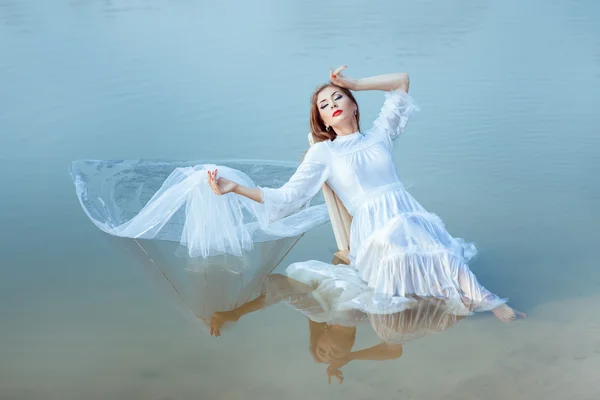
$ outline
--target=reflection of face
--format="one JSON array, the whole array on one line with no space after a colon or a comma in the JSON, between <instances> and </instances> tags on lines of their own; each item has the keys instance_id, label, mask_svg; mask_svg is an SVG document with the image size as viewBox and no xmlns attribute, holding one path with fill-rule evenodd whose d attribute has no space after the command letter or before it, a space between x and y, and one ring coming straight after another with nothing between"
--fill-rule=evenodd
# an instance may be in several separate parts
<instances>
[{"instance_id":1,"label":"reflection of face","mask_svg":"<svg viewBox=\"0 0 600 400\"><path fill-rule=\"evenodd\" d=\"M326 126L330 126L334 128L340 125L346 124L351 120L355 118L354 114L357 107L355 103L341 90L334 86L328 86L319 93L317 97L317 105L321 118ZM337 111L337 116L332 115Z\"/></svg>"},{"instance_id":2,"label":"reflection of face","mask_svg":"<svg viewBox=\"0 0 600 400\"><path fill-rule=\"evenodd\" d=\"M318 339L315 350L317 361L324 363L328 363L334 360L338 360L343 358L349 354L354 343L354 336L342 331L334 330L327 330L322 333Z\"/></svg>"}]
</instances>

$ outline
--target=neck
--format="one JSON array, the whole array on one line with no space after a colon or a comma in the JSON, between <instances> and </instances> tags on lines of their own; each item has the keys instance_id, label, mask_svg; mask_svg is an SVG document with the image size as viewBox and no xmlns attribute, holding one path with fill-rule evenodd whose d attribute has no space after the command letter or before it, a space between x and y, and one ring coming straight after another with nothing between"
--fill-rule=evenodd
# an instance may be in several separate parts
<instances>
[{"instance_id":1,"label":"neck","mask_svg":"<svg viewBox=\"0 0 600 400\"><path fill-rule=\"evenodd\" d=\"M352 134L358 131L358 125L355 119L352 122L346 125L339 126L335 127L335 131L337 135L342 136Z\"/></svg>"}]
</instances>

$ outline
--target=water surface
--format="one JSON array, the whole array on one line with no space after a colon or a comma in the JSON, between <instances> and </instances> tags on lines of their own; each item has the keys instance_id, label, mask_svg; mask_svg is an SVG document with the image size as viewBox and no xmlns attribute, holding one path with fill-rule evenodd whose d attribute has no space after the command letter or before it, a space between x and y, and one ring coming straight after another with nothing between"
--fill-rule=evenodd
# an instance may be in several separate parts
<instances>
[{"instance_id":1,"label":"water surface","mask_svg":"<svg viewBox=\"0 0 600 400\"><path fill-rule=\"evenodd\" d=\"M598 101L600 83L600 6L594 1L460 1L380 2L376 6L357 1L251 3L159 0L38 2L23 0L0 0L0 211L0 317L0 397L10 399L213 399L307 397L468 399L599 398L600 388L595 372L600 368L600 273L597 264L600 147ZM398 167L412 194L426 207L442 217L451 233L476 242L481 253L471 267L484 284L530 315L527 320L504 326L489 316L469 317L445 331L407 343L400 360L352 362L344 368L345 383L328 386L325 365L315 363L308 351L309 332L306 317L281 303L247 316L215 338L188 316L143 254L130 251L130 243L108 237L92 225L79 206L67 170L75 159L149 159L194 160L232 158L299 160L307 146L308 100L314 86L327 79L328 68L348 64L347 74L356 77L399 71L411 73L411 92L423 109L393 149ZM281 272L289 263L308 259L331 260L336 246L330 227L325 225L303 236L274 272ZM376 117L384 97L380 92L358 92L364 128ZM374 331L365 325L358 330L356 349L377 343Z\"/></svg>"}]
</instances>

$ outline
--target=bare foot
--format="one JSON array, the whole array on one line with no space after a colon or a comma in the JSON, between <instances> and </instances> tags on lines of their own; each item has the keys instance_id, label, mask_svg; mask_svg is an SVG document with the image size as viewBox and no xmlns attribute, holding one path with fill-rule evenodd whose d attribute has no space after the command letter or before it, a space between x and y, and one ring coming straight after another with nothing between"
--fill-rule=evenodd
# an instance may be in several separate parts
<instances>
[{"instance_id":1,"label":"bare foot","mask_svg":"<svg viewBox=\"0 0 600 400\"><path fill-rule=\"evenodd\" d=\"M518 318L526 318L526 314L515 310L510 307L506 304L503 304L492 310L495 316L503 322L509 322L514 320Z\"/></svg>"}]
</instances>

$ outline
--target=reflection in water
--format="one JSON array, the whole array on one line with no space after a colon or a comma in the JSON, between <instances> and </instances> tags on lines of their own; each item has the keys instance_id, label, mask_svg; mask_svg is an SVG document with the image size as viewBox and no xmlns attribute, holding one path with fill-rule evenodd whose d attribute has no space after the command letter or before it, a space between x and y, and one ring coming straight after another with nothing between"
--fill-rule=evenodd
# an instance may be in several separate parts
<instances>
[{"instance_id":1,"label":"reflection in water","mask_svg":"<svg viewBox=\"0 0 600 400\"><path fill-rule=\"evenodd\" d=\"M333 288L325 297L322 290L316 291L320 283L308 284L279 273L271 273L299 238L288 238L262 244L248 254L259 252L266 262L246 269L232 268L231 263L240 262L237 257L221 256L206 259L200 263L197 259L185 259L187 263L183 268L174 267L178 260L169 261L161 254L172 254L161 250L161 242L123 239L129 249L138 255L146 270L158 278L157 283L175 299L188 316L192 316L205 327L210 335L217 337L227 328L244 316L282 302L308 317L308 338L310 354L317 363L328 364L326 371L330 383L332 376L343 382L342 367L352 361L365 360L389 360L401 357L404 343L447 329L465 317L457 308L439 299L412 298L409 302L394 304L390 299L376 298L379 307L368 309L341 301L345 291ZM357 327L361 324L369 324L382 342L364 349L354 349ZM345 268L336 257L333 261L337 268ZM349 282L338 282L338 289Z\"/></svg>"},{"instance_id":2,"label":"reflection in water","mask_svg":"<svg viewBox=\"0 0 600 400\"><path fill-rule=\"evenodd\" d=\"M245 253L243 257L235 257L227 254L206 258L187 258L173 256L176 244L162 241L127 239L118 239L140 261L145 270L162 292L168 296L185 316L194 321L200 321L208 328L208 323L214 312L233 309L257 297L261 292L261 288L264 278L278 265L300 238L297 236L268 242L257 243L252 250Z\"/></svg>"}]
</instances>

